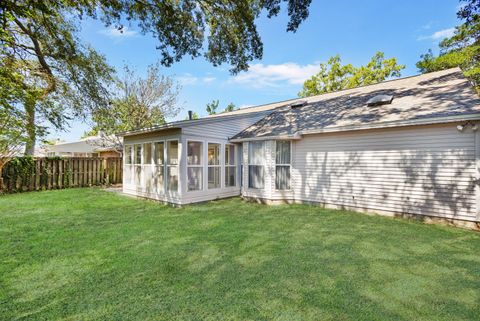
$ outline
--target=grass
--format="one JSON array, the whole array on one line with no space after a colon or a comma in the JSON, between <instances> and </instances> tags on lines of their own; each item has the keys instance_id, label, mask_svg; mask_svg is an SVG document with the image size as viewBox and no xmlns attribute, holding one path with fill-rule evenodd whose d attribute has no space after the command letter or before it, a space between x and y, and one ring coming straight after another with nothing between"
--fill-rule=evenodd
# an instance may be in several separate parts
<instances>
[{"instance_id":1,"label":"grass","mask_svg":"<svg viewBox=\"0 0 480 321\"><path fill-rule=\"evenodd\" d=\"M176 208L124 197L96 189L72 189L68 190L18 194L0 197L0 320L458 320L475 320L480 314L480 233L442 226L428 225L406 220L364 215L343 211L328 210L306 205L265 206L232 199Z\"/></svg>"}]
</instances>

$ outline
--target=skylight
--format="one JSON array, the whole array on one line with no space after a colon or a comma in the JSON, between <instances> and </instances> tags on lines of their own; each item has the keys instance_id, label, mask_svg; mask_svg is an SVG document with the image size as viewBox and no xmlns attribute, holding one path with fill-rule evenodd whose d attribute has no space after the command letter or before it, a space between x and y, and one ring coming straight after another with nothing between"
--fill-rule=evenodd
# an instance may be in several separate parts
<instances>
[{"instance_id":1,"label":"skylight","mask_svg":"<svg viewBox=\"0 0 480 321\"><path fill-rule=\"evenodd\" d=\"M385 95L381 94L383 95L377 95L371 98L367 101L367 106L375 106L380 105L391 104L393 100L393 95Z\"/></svg>"},{"instance_id":2,"label":"skylight","mask_svg":"<svg viewBox=\"0 0 480 321\"><path fill-rule=\"evenodd\" d=\"M296 108L304 106L308 103L307 102L306 100L298 100L300 101L296 101L290 104L290 108Z\"/></svg>"}]
</instances>

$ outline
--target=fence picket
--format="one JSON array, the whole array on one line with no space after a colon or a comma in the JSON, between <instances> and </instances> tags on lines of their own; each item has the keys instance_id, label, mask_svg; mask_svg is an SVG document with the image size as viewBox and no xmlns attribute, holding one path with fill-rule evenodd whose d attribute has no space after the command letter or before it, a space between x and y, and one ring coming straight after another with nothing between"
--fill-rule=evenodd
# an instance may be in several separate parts
<instances>
[{"instance_id":1,"label":"fence picket","mask_svg":"<svg viewBox=\"0 0 480 321\"><path fill-rule=\"evenodd\" d=\"M106 159L96 158L66 158L62 159L54 158L35 158L31 173L27 174L15 167L14 163L7 163L0 174L3 179L3 184L0 188L0 192L9 193L24 191L59 189L74 187L81 187L99 185L122 184L122 158L110 158Z\"/></svg>"}]
</instances>

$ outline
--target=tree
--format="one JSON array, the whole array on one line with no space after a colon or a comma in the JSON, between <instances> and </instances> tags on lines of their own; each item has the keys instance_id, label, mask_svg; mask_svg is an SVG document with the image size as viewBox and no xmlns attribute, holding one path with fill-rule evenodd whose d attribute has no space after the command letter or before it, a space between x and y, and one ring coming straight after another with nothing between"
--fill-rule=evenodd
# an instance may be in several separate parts
<instances>
[{"instance_id":1,"label":"tree","mask_svg":"<svg viewBox=\"0 0 480 321\"><path fill-rule=\"evenodd\" d=\"M58 14L62 13L64 17L77 21L86 17L99 18L108 26L113 26L122 31L123 22L136 23L143 34L150 34L158 40L157 48L160 52L162 65L168 66L186 56L197 57L202 55L215 66L225 63L230 64L233 74L247 69L250 61L262 58L263 46L255 21L263 13L270 19L280 13L282 6L286 3L289 20L286 28L288 32L295 32L303 20L308 17L311 0L219 0L215 1L199 0L172 1L166 0L85 0L81 1L61 0L2 0L0 4L0 20L4 23L11 18L26 20L33 12L32 23L36 28L27 29L30 33L39 29L50 31L65 31L65 29L56 27ZM58 38L52 38L51 47L62 48L65 36L65 32L58 32ZM65 54L72 52L68 50ZM23 25L28 28L28 24Z\"/></svg>"},{"instance_id":2,"label":"tree","mask_svg":"<svg viewBox=\"0 0 480 321\"><path fill-rule=\"evenodd\" d=\"M96 110L92 117L93 123L92 130L85 135L90 136L97 135L101 136L100 143L102 147L114 147L121 148L121 144L115 136L116 133L163 124L167 117L173 117L177 115L180 109L178 102L178 98L180 87L172 78L162 75L160 71L160 66L158 64L149 66L146 77L142 78L136 75L134 71L126 65L124 68L124 75L123 80L119 81L116 96L105 106Z\"/></svg>"},{"instance_id":3,"label":"tree","mask_svg":"<svg viewBox=\"0 0 480 321\"><path fill-rule=\"evenodd\" d=\"M466 77L470 79L474 84L480 94L480 3L475 0L463 0L467 3L457 11L457 17L465 22L455 28L454 35L441 41L439 45L440 49L440 54L436 57L431 50L421 56L421 60L417 62L416 66L423 73L441 70L456 67L460 67Z\"/></svg>"},{"instance_id":4,"label":"tree","mask_svg":"<svg viewBox=\"0 0 480 321\"><path fill-rule=\"evenodd\" d=\"M216 114L216 109L218 108L219 104L219 100L213 100L213 101L209 103L208 102L206 106L206 110L209 115L213 115Z\"/></svg>"},{"instance_id":5,"label":"tree","mask_svg":"<svg viewBox=\"0 0 480 321\"><path fill-rule=\"evenodd\" d=\"M373 84L383 81L388 78L401 76L400 71L405 68L405 65L398 65L395 58L385 59L383 52L377 52L365 66L361 66L357 68L350 64L344 65L341 64L341 59L339 55L334 56L329 59L327 63L321 63L319 72L304 82L303 88L299 95L301 97L306 97L346 89Z\"/></svg>"},{"instance_id":6,"label":"tree","mask_svg":"<svg viewBox=\"0 0 480 321\"><path fill-rule=\"evenodd\" d=\"M228 104L225 109L224 112L229 112L233 111L237 109L236 105L232 102Z\"/></svg>"},{"instance_id":7,"label":"tree","mask_svg":"<svg viewBox=\"0 0 480 321\"><path fill-rule=\"evenodd\" d=\"M114 70L106 64L105 59L92 48L82 44L76 35L78 31L70 5L71 1L13 1L3 0L0 5L0 59L2 72L13 75L20 89L17 104L23 106L26 133L28 138L25 143L25 154L32 155L38 135L45 132L39 131L39 124L46 122L58 129L64 129L71 117L82 116L107 102L108 93L107 88Z\"/></svg>"}]
</instances>

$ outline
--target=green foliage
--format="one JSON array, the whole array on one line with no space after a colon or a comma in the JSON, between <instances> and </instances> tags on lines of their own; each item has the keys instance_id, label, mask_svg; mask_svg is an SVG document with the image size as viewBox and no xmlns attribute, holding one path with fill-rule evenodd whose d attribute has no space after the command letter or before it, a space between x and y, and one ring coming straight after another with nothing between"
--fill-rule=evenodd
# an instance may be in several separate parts
<instances>
[{"instance_id":1,"label":"green foliage","mask_svg":"<svg viewBox=\"0 0 480 321\"><path fill-rule=\"evenodd\" d=\"M71 51L68 34L57 28L56 14L60 13L73 21L72 26L78 25L78 20L86 17L99 18L108 26L114 26L122 31L123 22L136 23L143 34L150 34L157 39L157 47L160 52L162 64L168 66L186 56L197 57L202 55L215 66L225 63L230 64L232 73L246 70L250 61L262 58L263 45L254 20L265 14L269 19L279 14L282 7L286 4L289 20L286 31L295 32L302 21L308 17L311 0L219 0L215 1L195 0L174 1L166 0L145 1L133 0L85 0L81 1L63 0L27 0L23 1L13 0L2 0L0 7L0 21L9 21L10 16L30 17L57 32L58 37L52 39L51 46L66 49L65 51L57 51L59 56L67 56Z\"/></svg>"},{"instance_id":2,"label":"green foliage","mask_svg":"<svg viewBox=\"0 0 480 321\"><path fill-rule=\"evenodd\" d=\"M124 197L95 188L70 189L0 196L0 251L1 299L0 320L299 320L392 320L443 321L478 320L480 309L478 302L480 273L479 262L480 234L458 228L423 224L417 221L367 215L306 205L285 205L273 207L245 202L238 198L215 201L175 208L153 202Z\"/></svg>"},{"instance_id":3,"label":"green foliage","mask_svg":"<svg viewBox=\"0 0 480 321\"><path fill-rule=\"evenodd\" d=\"M427 54L421 55L421 60L416 63L417 68L423 73L437 71L455 67L460 67L466 77L470 79L476 87L480 94L480 3L475 0L463 0L467 3L460 8L457 14L458 17L466 21L455 28L454 35L441 41L439 45L440 49L440 54L436 57L430 49Z\"/></svg>"},{"instance_id":4,"label":"green foliage","mask_svg":"<svg viewBox=\"0 0 480 321\"><path fill-rule=\"evenodd\" d=\"M235 110L238 109L234 103L232 102L228 104L225 109L224 112L230 112Z\"/></svg>"},{"instance_id":5,"label":"green foliage","mask_svg":"<svg viewBox=\"0 0 480 321\"><path fill-rule=\"evenodd\" d=\"M341 59L339 55L334 56L329 59L327 63L321 63L319 72L304 82L303 88L299 95L301 97L306 97L346 89L373 84L383 81L391 77L401 77L400 71L405 68L405 65L398 65L396 58L385 59L383 52L377 52L365 66L361 66L357 68L350 64L344 65L341 64Z\"/></svg>"},{"instance_id":6,"label":"green foliage","mask_svg":"<svg viewBox=\"0 0 480 321\"><path fill-rule=\"evenodd\" d=\"M8 189L13 192L17 192L17 181L19 186L28 186L33 175L35 171L35 162L32 156L26 156L24 157L15 157L9 160L9 162L5 164L1 172L3 180L9 184Z\"/></svg>"},{"instance_id":7,"label":"green foliage","mask_svg":"<svg viewBox=\"0 0 480 321\"><path fill-rule=\"evenodd\" d=\"M105 58L92 48L81 43L77 35L79 22L70 9L70 1L59 2L47 1L12 1L6 0L1 3L0 18L1 23L0 40L1 46L0 55L1 73L5 75L2 79L3 84L8 90L0 90L0 101L8 105L23 105L23 121L26 132L26 153L31 154L37 137L43 135L40 125L46 123L60 130L65 128L69 120L78 116L84 116L108 101L108 86L112 80L113 69L107 65Z\"/></svg>"},{"instance_id":8,"label":"green foliage","mask_svg":"<svg viewBox=\"0 0 480 321\"><path fill-rule=\"evenodd\" d=\"M216 111L219 105L219 100L214 100L211 102L206 104L206 110L209 115L213 115L216 114Z\"/></svg>"}]
</instances>

